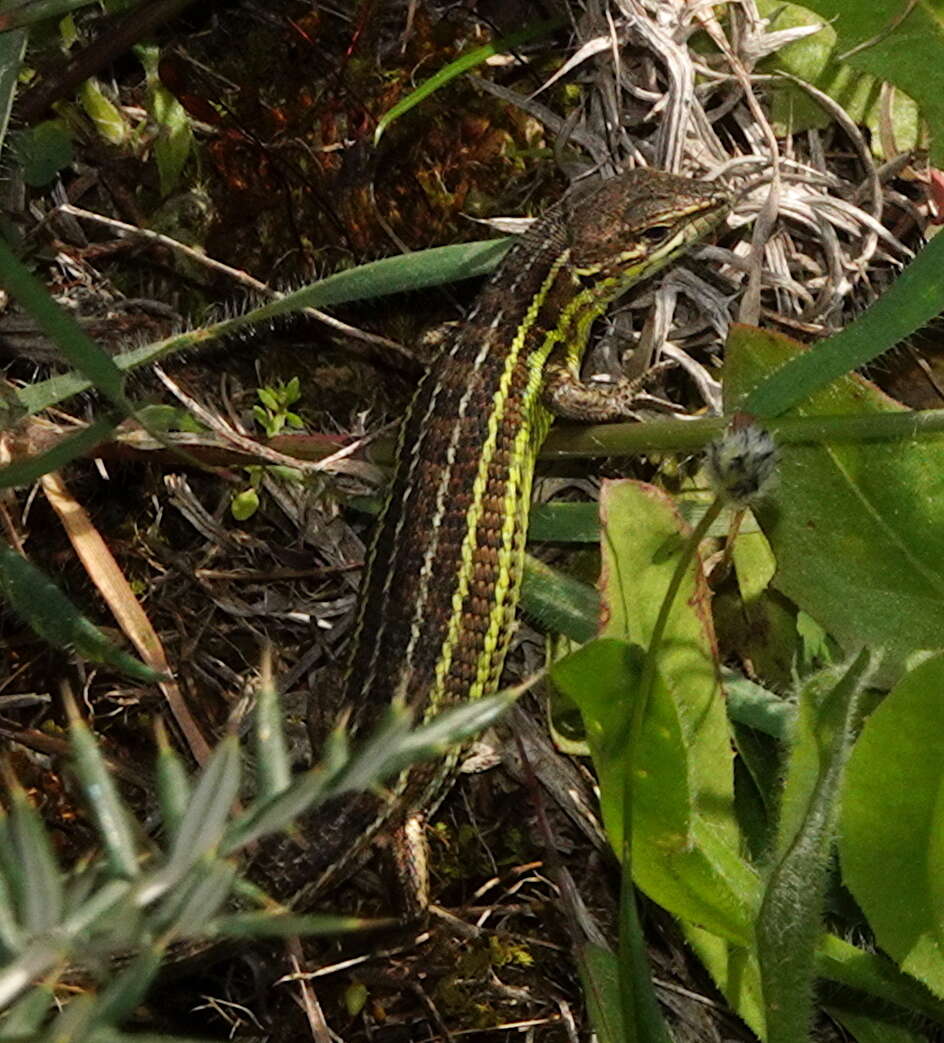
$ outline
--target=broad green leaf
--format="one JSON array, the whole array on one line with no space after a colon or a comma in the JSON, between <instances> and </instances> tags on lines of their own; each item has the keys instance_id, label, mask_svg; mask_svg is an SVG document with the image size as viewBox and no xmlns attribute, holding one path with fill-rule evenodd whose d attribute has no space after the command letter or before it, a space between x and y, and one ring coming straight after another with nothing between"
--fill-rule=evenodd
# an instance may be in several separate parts
<instances>
[{"instance_id":1,"label":"broad green leaf","mask_svg":"<svg viewBox=\"0 0 944 1043\"><path fill-rule=\"evenodd\" d=\"M643 732L642 750L651 747L654 756L643 785L635 778L633 793L640 812L645 810L647 790L659 795L650 821L634 816L633 871L636 882L649 896L679 916L713 929L736 942L745 943L744 925L759 898L755 873L738 854L739 838L733 810L732 749L715 657L716 651L705 582L697 557L687 568L670 611L657 658L657 680L646 715L658 724L658 743ZM663 599L690 534L668 498L655 488L631 481L606 484L601 501L603 570L600 590L604 605L602 635L619 636L647 649ZM665 798L679 792L679 778L687 781L686 833L674 829L682 809L668 816Z\"/></svg>"},{"instance_id":2,"label":"broad green leaf","mask_svg":"<svg viewBox=\"0 0 944 1043\"><path fill-rule=\"evenodd\" d=\"M871 441L781 446L778 484L755 512L778 561L773 585L810 615L848 650L864 645L886 649L885 675L914 650L940 648L944 639L944 441L936 435L916 441ZM771 333L740 328L731 335L726 359L725 388L730 409L766 374L779 369L803 349L790 340ZM845 377L792 411L795 416L837 415L859 417L900 412L904 409L862 378Z\"/></svg>"},{"instance_id":3,"label":"broad green leaf","mask_svg":"<svg viewBox=\"0 0 944 1043\"><path fill-rule=\"evenodd\" d=\"M781 48L764 63L763 67L784 71L818 88L841 106L852 120L868 126L873 132L871 143L873 150L880 154L881 136L877 131L883 118L880 80L858 71L839 59L842 49L836 46L836 29L811 11L794 3L779 3L775 0L760 0L758 8L762 16L770 18L769 30L775 32L801 26L821 26L818 32ZM811 127L825 128L834 122L834 117L805 91L789 82L771 84L772 118L782 129L795 134ZM918 141L917 105L901 91L896 91L890 105L890 124L898 151L905 151L916 146Z\"/></svg>"},{"instance_id":4,"label":"broad green leaf","mask_svg":"<svg viewBox=\"0 0 944 1043\"><path fill-rule=\"evenodd\" d=\"M710 974L730 1006L761 1039L765 1039L765 1019L759 972L755 955L745 947L735 945L712 933L684 921L680 925L687 941Z\"/></svg>"},{"instance_id":5,"label":"broad green leaf","mask_svg":"<svg viewBox=\"0 0 944 1043\"><path fill-rule=\"evenodd\" d=\"M944 997L944 757L944 655L924 661L901 680L867 721L849 762L840 831L840 854L844 879L869 919L880 945L900 963L904 969Z\"/></svg>"},{"instance_id":6,"label":"broad green leaf","mask_svg":"<svg viewBox=\"0 0 944 1043\"><path fill-rule=\"evenodd\" d=\"M689 568L672 608L658 658L658 669L675 705L688 762L686 772L691 788L693 813L704 818L722 839L737 847L737 831L732 812L733 788L732 751L719 675L707 587L699 564ZM655 487L628 481L605 483L601 500L603 566L601 588L604 605L601 635L616 637L647 649L664 594L689 533L667 496Z\"/></svg>"},{"instance_id":7,"label":"broad green leaf","mask_svg":"<svg viewBox=\"0 0 944 1043\"><path fill-rule=\"evenodd\" d=\"M624 800L630 786L633 812L633 871L636 882L651 897L677 915L690 919L743 943L749 936L745 906L757 895L757 879L736 854L719 842L717 834L694 812L689 767L677 709L664 684L658 682L652 694L637 750L629 751L630 720L642 673L642 650L612 638L600 638L552 666L551 675L555 685L580 707L600 784L602 813L608 839L618 857L622 857Z\"/></svg>"},{"instance_id":8,"label":"broad green leaf","mask_svg":"<svg viewBox=\"0 0 944 1043\"><path fill-rule=\"evenodd\" d=\"M852 1034L857 1043L926 1043L928 1036L917 1034L901 1024L897 1024L870 1014L855 1012L829 1004L825 1006L826 1012Z\"/></svg>"},{"instance_id":9,"label":"broad green leaf","mask_svg":"<svg viewBox=\"0 0 944 1043\"><path fill-rule=\"evenodd\" d=\"M827 20L835 32L839 53L851 52L843 59L851 66L894 84L915 100L932 130L931 162L937 166L944 162L944 6L940 0L921 0L912 4L897 0L804 0L804 5Z\"/></svg>"},{"instance_id":10,"label":"broad green leaf","mask_svg":"<svg viewBox=\"0 0 944 1043\"><path fill-rule=\"evenodd\" d=\"M13 151L22 169L24 181L33 188L41 188L49 184L61 170L70 165L73 160L72 138L65 124L58 120L47 120L30 129L11 132L10 138Z\"/></svg>"}]
</instances>

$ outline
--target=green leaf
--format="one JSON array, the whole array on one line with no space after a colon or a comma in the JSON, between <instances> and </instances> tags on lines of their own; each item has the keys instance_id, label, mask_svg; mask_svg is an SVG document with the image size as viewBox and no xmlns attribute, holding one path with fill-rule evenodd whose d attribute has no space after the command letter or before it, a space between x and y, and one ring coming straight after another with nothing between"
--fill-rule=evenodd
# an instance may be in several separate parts
<instances>
[{"instance_id":1,"label":"green leaf","mask_svg":"<svg viewBox=\"0 0 944 1043\"><path fill-rule=\"evenodd\" d=\"M909 1030L903 1025L894 1023L870 1014L855 1012L830 1004L825 1006L826 1012L841 1024L844 1029L851 1033L857 1043L926 1043L928 1037Z\"/></svg>"},{"instance_id":2,"label":"green leaf","mask_svg":"<svg viewBox=\"0 0 944 1043\"><path fill-rule=\"evenodd\" d=\"M766 877L765 891L756 927L759 962L766 1013L767 1043L793 1043L806 1035L814 1018L813 990L816 946L823 932L823 900L839 808L838 794L859 714L859 701L870 670L870 655L864 650L846 670L831 668L807 680L800 693L782 800L776 849Z\"/></svg>"},{"instance_id":3,"label":"green leaf","mask_svg":"<svg viewBox=\"0 0 944 1043\"><path fill-rule=\"evenodd\" d=\"M158 342L131 349L114 357L113 364L121 373L148 365L168 356L219 340L255 323L307 307L321 308L354 300L369 299L386 294L422 289L455 280L480 276L493 270L510 245L508 238L452 245L383 259L332 276L303 288L279 300L208 327L179 334ZM96 381L87 373L69 372L17 390L17 400L28 414L32 415L87 389ZM0 278L6 278L4 256L0 252ZM72 365L80 365L71 356Z\"/></svg>"},{"instance_id":4,"label":"green leaf","mask_svg":"<svg viewBox=\"0 0 944 1043\"><path fill-rule=\"evenodd\" d=\"M122 145L128 136L128 126L122 113L107 97L98 82L93 76L83 82L79 90L79 99L83 108L92 121L99 135L108 143L114 145Z\"/></svg>"},{"instance_id":5,"label":"green leaf","mask_svg":"<svg viewBox=\"0 0 944 1043\"><path fill-rule=\"evenodd\" d=\"M510 239L504 238L434 248L374 261L334 275L289 294L279 300L255 310L252 314L252 321L261 321L307 307L322 308L354 300L369 299L393 293L406 292L485 274L492 270L510 246Z\"/></svg>"},{"instance_id":6,"label":"green leaf","mask_svg":"<svg viewBox=\"0 0 944 1043\"><path fill-rule=\"evenodd\" d=\"M228 735L218 745L199 777L185 813L176 834L165 871L168 881L183 876L203 855L213 852L221 840L238 791L240 774L240 753L236 736Z\"/></svg>"},{"instance_id":7,"label":"green leaf","mask_svg":"<svg viewBox=\"0 0 944 1043\"><path fill-rule=\"evenodd\" d=\"M599 508L595 502L560 502L534 505L529 518L528 540L541 541L597 543L600 535Z\"/></svg>"},{"instance_id":8,"label":"green leaf","mask_svg":"<svg viewBox=\"0 0 944 1043\"><path fill-rule=\"evenodd\" d=\"M53 1004L55 996L51 988L40 985L32 988L19 1000L5 1012L5 1016L0 1024L0 1040L5 1041L29 1036L39 1030Z\"/></svg>"},{"instance_id":9,"label":"green leaf","mask_svg":"<svg viewBox=\"0 0 944 1043\"><path fill-rule=\"evenodd\" d=\"M143 1001L150 986L160 970L164 954L164 949L158 946L152 946L140 953L111 979L98 999L95 1014L96 1023L104 1026L115 1025L132 1014L137 1006Z\"/></svg>"},{"instance_id":10,"label":"green leaf","mask_svg":"<svg viewBox=\"0 0 944 1043\"><path fill-rule=\"evenodd\" d=\"M45 288L17 259L5 241L0 237L0 280L7 291L13 294L34 319L47 336L54 340L65 358L87 378L88 385L94 384L98 390L127 414L133 413L133 408L124 395L123 385L124 377L112 358L91 340L72 317L55 303Z\"/></svg>"},{"instance_id":11,"label":"green leaf","mask_svg":"<svg viewBox=\"0 0 944 1043\"><path fill-rule=\"evenodd\" d=\"M258 689L257 701L253 720L258 779L257 786L259 800L268 801L286 790L291 785L291 767L286 738L282 722L281 702L270 670L267 664ZM267 655L266 664L270 661Z\"/></svg>"},{"instance_id":12,"label":"green leaf","mask_svg":"<svg viewBox=\"0 0 944 1043\"><path fill-rule=\"evenodd\" d=\"M795 711L794 704L728 668L722 668L722 676L727 697L729 716L736 722L778 739L785 738Z\"/></svg>"},{"instance_id":13,"label":"green leaf","mask_svg":"<svg viewBox=\"0 0 944 1043\"><path fill-rule=\"evenodd\" d=\"M705 817L717 835L736 847L738 842L733 810L733 754L718 671L716 643L710 614L710 599L700 564L697 560L688 569L672 608L657 660L658 669L668 689L681 725L692 798L692 812ZM604 602L602 636L615 636L647 649L662 600L690 532L679 517L670 498L653 486L627 481L605 483L600 502L603 522L601 595Z\"/></svg>"},{"instance_id":14,"label":"green leaf","mask_svg":"<svg viewBox=\"0 0 944 1043\"><path fill-rule=\"evenodd\" d=\"M619 965L615 953L588 942L577 949L577 966L592 1026L600 1043L626 1043L626 1037L623 1031Z\"/></svg>"},{"instance_id":15,"label":"green leaf","mask_svg":"<svg viewBox=\"0 0 944 1043\"><path fill-rule=\"evenodd\" d=\"M944 311L944 280L939 279L944 260L944 236L935 236L920 252L883 295L849 326L803 351L799 345L794 353L763 381L755 380L740 387L734 396L725 385L726 400L731 411L740 410L765 418L777 416L856 369L866 365L893 347ZM760 334L747 332L748 328L736 326L730 332L726 353L745 339L760 338ZM770 340L782 343L797 343L770 333Z\"/></svg>"},{"instance_id":16,"label":"green leaf","mask_svg":"<svg viewBox=\"0 0 944 1043\"><path fill-rule=\"evenodd\" d=\"M904 1007L940 1023L944 1023L944 1005L919 982L901 971L883 954L865 951L831 934L827 934L822 941L817 956L817 968L819 976L888 1003Z\"/></svg>"},{"instance_id":17,"label":"green leaf","mask_svg":"<svg viewBox=\"0 0 944 1043\"><path fill-rule=\"evenodd\" d=\"M721 853L719 843L708 839L711 831L703 817L694 813L695 798L691 784L691 770L677 708L664 683L655 685L633 764L627 746L632 710L642 674L642 650L611 638L600 638L554 664L550 673L555 686L578 705L584 717L587 739L601 787L601 808L607 836L617 856L622 857L624 801L627 788L632 785L633 829L633 874L642 890L674 914L701 922L718 933L745 942L749 936L746 902L759 897L757 877L731 852Z\"/></svg>"},{"instance_id":18,"label":"green leaf","mask_svg":"<svg viewBox=\"0 0 944 1043\"><path fill-rule=\"evenodd\" d=\"M324 936L366 930L373 930L383 926L390 926L395 922L373 920L349 916L339 916L324 914L276 914L270 911L260 911L236 914L214 920L212 924L212 932L215 936L254 939L262 937L286 938L301 935Z\"/></svg>"},{"instance_id":19,"label":"green leaf","mask_svg":"<svg viewBox=\"0 0 944 1043\"><path fill-rule=\"evenodd\" d=\"M599 595L593 587L549 566L528 554L525 560L520 602L524 611L548 630L560 633L578 642L589 641L596 633L599 625L600 607Z\"/></svg>"},{"instance_id":20,"label":"green leaf","mask_svg":"<svg viewBox=\"0 0 944 1043\"><path fill-rule=\"evenodd\" d=\"M553 667L554 682L581 707L601 786L601 800L608 837L618 855L622 853L623 793L631 792L633 811L633 875L638 884L649 896L675 914L700 923L744 945L750 939L749 919L760 897L757 876L738 854L739 837L733 809L732 751L715 659L715 649L703 575L692 563L686 571L669 616L657 660L656 675L637 752L624 748L630 736L630 715L639 684L637 652L598 652L602 642L595 642ZM655 488L631 482L606 483L603 498L603 632L643 649L648 646L665 592L671 583L688 534L668 499Z\"/></svg>"},{"instance_id":21,"label":"green leaf","mask_svg":"<svg viewBox=\"0 0 944 1043\"><path fill-rule=\"evenodd\" d=\"M163 822L169 836L173 838L177 836L192 795L192 787L184 764L181 758L168 741L166 731L161 720L157 719L156 726L158 749L156 771L157 791Z\"/></svg>"},{"instance_id":22,"label":"green leaf","mask_svg":"<svg viewBox=\"0 0 944 1043\"><path fill-rule=\"evenodd\" d=\"M889 118L898 152L917 147L919 134L917 107L913 100L897 90L884 115L881 82L874 77L858 71L839 59L842 49L837 46L835 29L812 11L793 3L779 3L775 0L760 0L758 7L761 15L770 19L770 31L781 31L800 26L820 26L819 31L780 49L763 63L764 67L785 72L813 85L840 105L854 122L867 125L873 132L871 145L876 154L881 154L882 137L878 130L883 119ZM771 83L772 118L782 131L796 134L811 127L824 128L834 123L834 116L797 85L789 82Z\"/></svg>"},{"instance_id":23,"label":"green leaf","mask_svg":"<svg viewBox=\"0 0 944 1043\"><path fill-rule=\"evenodd\" d=\"M137 894L139 905L143 906L162 894L160 905L151 914L151 921L159 927L166 941L177 938L192 938L207 934L211 923L232 892L236 878L236 866L229 862L209 857L193 867L183 879L175 878L169 888L164 886L171 880L166 874L160 878L161 887L156 886L158 874L146 881Z\"/></svg>"},{"instance_id":24,"label":"green leaf","mask_svg":"<svg viewBox=\"0 0 944 1043\"><path fill-rule=\"evenodd\" d=\"M48 19L60 17L65 13L90 5L96 0L31 0L31 2L22 2L13 7L12 3L4 4L3 18L0 22L0 32L4 33L15 26L28 26Z\"/></svg>"},{"instance_id":25,"label":"green leaf","mask_svg":"<svg viewBox=\"0 0 944 1043\"><path fill-rule=\"evenodd\" d=\"M896 85L917 102L932 131L931 163L940 166L944 159L944 11L939 0L925 0L919 3L903 3L899 0L811 0L804 0L804 5L828 20L836 33L838 49L843 53L860 48L843 59L850 65Z\"/></svg>"},{"instance_id":26,"label":"green leaf","mask_svg":"<svg viewBox=\"0 0 944 1043\"><path fill-rule=\"evenodd\" d=\"M919 441L870 441L824 444L787 444L780 447L779 482L755 512L778 562L773 585L818 622L848 650L866 645L888 650L882 673L892 677L897 665L915 650L940 648L944 628L944 441L936 435ZM801 350L793 342L774 334L741 328L731 337L726 358L725 389L729 408L767 372L778 371ZM861 417L903 412L903 408L860 377L845 377L792 411L796 416L813 418L819 415Z\"/></svg>"},{"instance_id":27,"label":"green leaf","mask_svg":"<svg viewBox=\"0 0 944 1043\"><path fill-rule=\"evenodd\" d=\"M44 475L60 469L73 459L90 452L110 435L117 424L113 417L102 417L73 434L61 439L52 448L33 456L18 460L0 469L0 488L12 488L30 485Z\"/></svg>"},{"instance_id":28,"label":"green leaf","mask_svg":"<svg viewBox=\"0 0 944 1043\"><path fill-rule=\"evenodd\" d=\"M22 31L7 31L0 34L0 150L5 140L11 111L16 91L20 69L27 42L27 32Z\"/></svg>"},{"instance_id":29,"label":"green leaf","mask_svg":"<svg viewBox=\"0 0 944 1043\"><path fill-rule=\"evenodd\" d=\"M707 970L731 1007L761 1039L765 1039L765 1028L764 1007L758 966L755 953L746 947L733 944L717 935L684 920L680 925L686 940Z\"/></svg>"},{"instance_id":30,"label":"green leaf","mask_svg":"<svg viewBox=\"0 0 944 1043\"><path fill-rule=\"evenodd\" d=\"M0 592L10 606L32 630L55 647L73 652L90 661L109 664L138 680L150 683L161 679L162 675L119 649L75 607L47 576L7 545L0 543Z\"/></svg>"},{"instance_id":31,"label":"green leaf","mask_svg":"<svg viewBox=\"0 0 944 1043\"><path fill-rule=\"evenodd\" d=\"M230 509L235 520L240 522L249 520L258 510L260 503L259 494L253 487L240 492L233 496Z\"/></svg>"},{"instance_id":32,"label":"green leaf","mask_svg":"<svg viewBox=\"0 0 944 1043\"><path fill-rule=\"evenodd\" d=\"M41 818L20 785L11 777L8 781L10 800L9 835L14 855L23 871L18 895L19 917L27 932L37 934L58 925L63 913L64 901L61 870L55 858L50 840Z\"/></svg>"},{"instance_id":33,"label":"green leaf","mask_svg":"<svg viewBox=\"0 0 944 1043\"><path fill-rule=\"evenodd\" d=\"M944 655L923 662L903 678L868 719L849 762L840 833L840 855L845 881L865 912L881 946L909 972L944 997L944 775Z\"/></svg>"},{"instance_id":34,"label":"green leaf","mask_svg":"<svg viewBox=\"0 0 944 1043\"><path fill-rule=\"evenodd\" d=\"M154 154L158 169L162 196L168 196L174 191L193 148L193 133L189 116L176 98L158 81L152 81L150 92L150 112L160 131L154 144Z\"/></svg>"},{"instance_id":35,"label":"green leaf","mask_svg":"<svg viewBox=\"0 0 944 1043\"><path fill-rule=\"evenodd\" d=\"M69 734L74 770L84 792L112 873L116 877L132 880L139 875L138 855L132 820L116 787L113 774L103 756L99 744L90 729L74 709L70 713Z\"/></svg>"},{"instance_id":36,"label":"green leaf","mask_svg":"<svg viewBox=\"0 0 944 1043\"><path fill-rule=\"evenodd\" d=\"M41 188L53 181L59 171L70 165L73 160L72 138L64 123L58 120L47 120L28 130L17 131L11 134L11 143L16 157L22 168L24 181L31 187Z\"/></svg>"},{"instance_id":37,"label":"green leaf","mask_svg":"<svg viewBox=\"0 0 944 1043\"><path fill-rule=\"evenodd\" d=\"M463 55L426 80L384 114L378 122L374 136L374 146L378 143L386 128L394 121L447 83L495 55L504 53L529 41L544 36L562 24L561 18L526 27Z\"/></svg>"}]
</instances>

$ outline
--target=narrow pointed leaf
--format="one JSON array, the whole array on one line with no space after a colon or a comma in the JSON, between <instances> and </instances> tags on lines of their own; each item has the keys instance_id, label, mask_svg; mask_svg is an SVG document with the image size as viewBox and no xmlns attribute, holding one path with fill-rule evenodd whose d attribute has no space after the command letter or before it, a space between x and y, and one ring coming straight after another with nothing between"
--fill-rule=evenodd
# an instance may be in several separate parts
<instances>
[{"instance_id":1,"label":"narrow pointed leaf","mask_svg":"<svg viewBox=\"0 0 944 1043\"><path fill-rule=\"evenodd\" d=\"M254 729L257 765L259 799L268 800L287 789L291 781L291 768L283 725L280 700L269 669L264 669L261 683L259 687L254 717Z\"/></svg>"},{"instance_id":2,"label":"narrow pointed leaf","mask_svg":"<svg viewBox=\"0 0 944 1043\"><path fill-rule=\"evenodd\" d=\"M9 832L14 854L23 870L23 887L19 896L21 920L26 931L37 934L57 925L62 916L63 906L62 872L57 862L46 830L41 818L18 783L10 786L11 808L9 822Z\"/></svg>"},{"instance_id":3,"label":"narrow pointed leaf","mask_svg":"<svg viewBox=\"0 0 944 1043\"><path fill-rule=\"evenodd\" d=\"M217 747L198 780L189 804L174 841L167 872L182 876L205 854L215 850L222 836L238 792L240 773L240 753L236 736L228 735Z\"/></svg>"},{"instance_id":4,"label":"narrow pointed leaf","mask_svg":"<svg viewBox=\"0 0 944 1043\"><path fill-rule=\"evenodd\" d=\"M14 1040L19 1037L28 1037L39 1030L53 1004L55 997L53 989L39 985L32 988L8 1010L0 1024L0 1041Z\"/></svg>"},{"instance_id":5,"label":"narrow pointed leaf","mask_svg":"<svg viewBox=\"0 0 944 1043\"><path fill-rule=\"evenodd\" d=\"M114 778L91 731L80 717L74 715L70 721L70 741L72 749L74 769L85 794L113 875L128 880L134 879L139 873L138 856L132 821L115 784Z\"/></svg>"},{"instance_id":6,"label":"narrow pointed leaf","mask_svg":"<svg viewBox=\"0 0 944 1043\"><path fill-rule=\"evenodd\" d=\"M14 611L39 635L55 647L72 652L92 662L107 663L141 681L152 682L160 679L161 675L122 651L85 617L46 575L6 544L0 542L0 592Z\"/></svg>"},{"instance_id":7,"label":"narrow pointed leaf","mask_svg":"<svg viewBox=\"0 0 944 1043\"><path fill-rule=\"evenodd\" d=\"M859 701L871 667L871 657L865 649L847 669L832 668L808 680L801 691L796 722L796 732L788 761L775 859L768 874L757 925L758 956L765 1006L768 1043L792 1043L809 1033L814 1011L813 992L816 947L823 932L823 899L839 808L838 795L859 715Z\"/></svg>"},{"instance_id":8,"label":"narrow pointed leaf","mask_svg":"<svg viewBox=\"0 0 944 1043\"><path fill-rule=\"evenodd\" d=\"M161 724L157 729L158 754L156 768L157 790L164 824L170 838L175 838L178 834L192 796L192 787L183 761L173 748L168 743L165 728Z\"/></svg>"}]
</instances>

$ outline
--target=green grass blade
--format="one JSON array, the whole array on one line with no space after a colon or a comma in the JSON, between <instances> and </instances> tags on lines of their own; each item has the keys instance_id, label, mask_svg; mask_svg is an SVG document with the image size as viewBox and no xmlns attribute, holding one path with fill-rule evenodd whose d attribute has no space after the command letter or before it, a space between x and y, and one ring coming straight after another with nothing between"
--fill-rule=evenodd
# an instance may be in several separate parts
<instances>
[{"instance_id":1,"label":"green grass blade","mask_svg":"<svg viewBox=\"0 0 944 1043\"><path fill-rule=\"evenodd\" d=\"M371 299L393 293L408 292L463 279L480 276L493 270L510 245L509 238L503 238L444 246L381 259L335 274L254 310L246 319L250 321L262 321L305 308L323 308L352 301Z\"/></svg>"},{"instance_id":2,"label":"green grass blade","mask_svg":"<svg viewBox=\"0 0 944 1043\"><path fill-rule=\"evenodd\" d=\"M0 488L11 488L29 485L49 473L59 470L72 460L91 451L108 437L114 429L115 421L108 417L102 417L72 435L64 438L49 450L0 468Z\"/></svg>"},{"instance_id":3,"label":"green grass blade","mask_svg":"<svg viewBox=\"0 0 944 1043\"><path fill-rule=\"evenodd\" d=\"M944 280L940 277L944 264L944 235L932 239L891 286L866 312L838 334L821 341L789 361L750 392L739 406L742 411L762 417L773 417L796 405L842 376L869 363L923 326L944 310Z\"/></svg>"},{"instance_id":4,"label":"green grass blade","mask_svg":"<svg viewBox=\"0 0 944 1043\"><path fill-rule=\"evenodd\" d=\"M55 342L66 359L78 370L105 396L125 412L131 415L133 408L126 398L123 390L124 376L109 356L89 338L74 319L55 303L45 288L15 256L6 242L0 238L0 284L17 299L24 309L28 311L46 335Z\"/></svg>"},{"instance_id":5,"label":"green grass blade","mask_svg":"<svg viewBox=\"0 0 944 1043\"><path fill-rule=\"evenodd\" d=\"M106 663L140 681L151 684L160 679L162 675L121 650L79 611L52 580L9 546L0 543L0 593L14 611L37 634L55 647L74 653L92 662Z\"/></svg>"},{"instance_id":6,"label":"green grass blade","mask_svg":"<svg viewBox=\"0 0 944 1043\"><path fill-rule=\"evenodd\" d=\"M113 361L118 371L125 372L145 366L183 351L196 350L209 343L215 343L256 323L308 307L318 308L400 292L413 291L461 279L481 276L493 270L510 245L509 239L494 239L469 243L455 244L382 259L331 276L237 317L135 348L116 356ZM18 390L15 395L18 403L30 416L90 388L93 382L82 372L69 372Z\"/></svg>"},{"instance_id":7,"label":"green grass blade","mask_svg":"<svg viewBox=\"0 0 944 1043\"><path fill-rule=\"evenodd\" d=\"M529 554L526 558L521 594L522 607L525 613L537 621L546 629L560 633L580 643L588 641L596 635L600 617L600 597L595 588L547 565Z\"/></svg>"},{"instance_id":8,"label":"green grass blade","mask_svg":"<svg viewBox=\"0 0 944 1043\"><path fill-rule=\"evenodd\" d=\"M526 27L463 55L426 80L384 114L378 122L374 135L374 146L378 143L386 129L392 122L413 108L446 84L495 55L505 53L525 43L548 34L563 24L563 19L555 19Z\"/></svg>"},{"instance_id":9,"label":"green grass blade","mask_svg":"<svg viewBox=\"0 0 944 1043\"><path fill-rule=\"evenodd\" d=\"M17 85L20 68L27 41L27 33L22 31L0 33L0 148L2 148L5 138ZM5 17L11 17L8 13Z\"/></svg>"}]
</instances>

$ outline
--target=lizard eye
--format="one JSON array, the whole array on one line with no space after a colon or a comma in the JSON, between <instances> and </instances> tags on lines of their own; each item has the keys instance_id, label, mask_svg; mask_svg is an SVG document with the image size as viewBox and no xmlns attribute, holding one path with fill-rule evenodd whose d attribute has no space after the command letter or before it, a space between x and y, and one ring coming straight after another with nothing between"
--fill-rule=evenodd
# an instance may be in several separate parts
<instances>
[{"instance_id":1,"label":"lizard eye","mask_svg":"<svg viewBox=\"0 0 944 1043\"><path fill-rule=\"evenodd\" d=\"M641 232L641 237L648 242L655 244L664 240L671 232L673 228L669 225L655 225L646 229Z\"/></svg>"}]
</instances>

